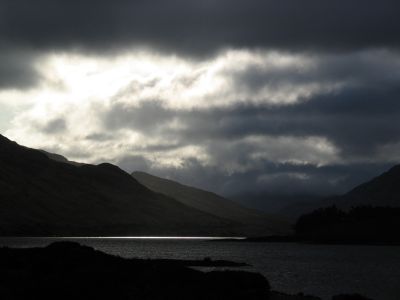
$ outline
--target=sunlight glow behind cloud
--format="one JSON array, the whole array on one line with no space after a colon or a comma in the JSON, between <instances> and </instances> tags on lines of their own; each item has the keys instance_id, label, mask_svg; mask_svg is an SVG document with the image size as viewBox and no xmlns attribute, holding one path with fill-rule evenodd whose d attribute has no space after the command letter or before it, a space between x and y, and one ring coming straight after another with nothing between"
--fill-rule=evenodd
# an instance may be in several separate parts
<instances>
[{"instance_id":1,"label":"sunlight glow behind cloud","mask_svg":"<svg viewBox=\"0 0 400 300\"><path fill-rule=\"evenodd\" d=\"M104 159L112 161L123 153L140 154L161 165L178 165L183 158L193 155L205 163L210 159L201 145L184 145L178 149L149 153L140 150L134 145L149 146L160 141L160 137L147 136L135 128L114 131L112 141L90 142L85 137L107 130L100 119L100 113L107 111L118 105L133 110L145 103L155 101L167 109L180 111L209 109L213 107L229 107L239 103L263 105L285 105L304 100L317 93L337 88L338 83L319 84L318 82L308 82L296 84L284 82L264 82L261 87L254 89L243 85L235 77L253 66L266 73L285 72L305 72L314 67L314 62L306 56L285 54L274 52L228 51L212 59L204 61L190 61L171 56L163 56L144 52L132 53L125 53L115 57L101 57L64 53L49 54L38 67L43 79L38 87L27 92L5 91L2 96L15 103L30 103L31 108L17 115L13 121L13 127L6 131L6 135L29 146L43 148L63 153L74 159L94 162ZM163 125L175 130L187 126L176 118L172 118ZM50 135L44 130L48 124L63 124L52 131L56 134Z\"/></svg>"}]
</instances>

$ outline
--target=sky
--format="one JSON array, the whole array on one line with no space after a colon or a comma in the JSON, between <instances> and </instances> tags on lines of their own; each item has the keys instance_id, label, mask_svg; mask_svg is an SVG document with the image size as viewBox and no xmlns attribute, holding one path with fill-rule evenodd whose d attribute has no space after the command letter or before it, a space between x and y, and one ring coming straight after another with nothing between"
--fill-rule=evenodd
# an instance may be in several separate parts
<instances>
[{"instance_id":1,"label":"sky","mask_svg":"<svg viewBox=\"0 0 400 300\"><path fill-rule=\"evenodd\" d=\"M399 1L315 0L202 0L115 0L111 1L69 0L0 0L0 133L24 145L61 154L72 160L90 163L112 162L128 172L139 170L177 180L229 196L263 193L271 195L327 195L343 193L400 162L400 22L398 16L400 5Z\"/></svg>"}]
</instances>

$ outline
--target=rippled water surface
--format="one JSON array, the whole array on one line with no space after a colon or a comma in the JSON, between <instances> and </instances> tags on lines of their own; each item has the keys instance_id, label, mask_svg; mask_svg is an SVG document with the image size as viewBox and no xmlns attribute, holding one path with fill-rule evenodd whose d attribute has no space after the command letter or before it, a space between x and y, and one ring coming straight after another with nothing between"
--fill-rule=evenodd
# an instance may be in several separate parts
<instances>
[{"instance_id":1,"label":"rippled water surface","mask_svg":"<svg viewBox=\"0 0 400 300\"><path fill-rule=\"evenodd\" d=\"M152 238L148 239L128 238L75 238L71 239L111 254L115 254L125 257L152 258L201 259L208 257L215 259L222 259L248 263L252 265L243 269L259 272L266 276L272 285L273 289L290 293L302 292L319 296L328 299L334 294L343 293L359 293L377 300L400 300L400 246L371 246L317 245L282 243L250 243L225 241L223 242L204 239L162 239ZM61 238L0 238L0 246L21 247L43 246Z\"/></svg>"}]
</instances>

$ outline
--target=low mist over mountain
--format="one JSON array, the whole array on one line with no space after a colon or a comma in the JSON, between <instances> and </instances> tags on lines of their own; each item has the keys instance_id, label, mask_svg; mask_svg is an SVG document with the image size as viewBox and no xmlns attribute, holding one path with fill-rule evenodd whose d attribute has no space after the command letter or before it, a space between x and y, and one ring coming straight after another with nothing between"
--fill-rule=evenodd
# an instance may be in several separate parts
<instances>
[{"instance_id":1,"label":"low mist over mountain","mask_svg":"<svg viewBox=\"0 0 400 300\"><path fill-rule=\"evenodd\" d=\"M237 222L216 216L185 205L169 197L153 192L138 182L131 176L117 167L108 163L97 165L78 165L69 163L58 156L49 155L57 160L50 159L47 153L21 146L0 135L0 235L161 235L238 235L251 234L248 229L242 230ZM264 232L270 234L275 232Z\"/></svg>"},{"instance_id":2,"label":"low mist over mountain","mask_svg":"<svg viewBox=\"0 0 400 300\"><path fill-rule=\"evenodd\" d=\"M287 208L287 207L296 206L300 203L306 205L322 199L327 197L311 194L279 194L264 192L254 192L252 193L245 193L228 197L231 199L241 204L251 208L269 213L279 214Z\"/></svg>"},{"instance_id":3,"label":"low mist over mountain","mask_svg":"<svg viewBox=\"0 0 400 300\"><path fill-rule=\"evenodd\" d=\"M241 223L240 227L248 228L246 231L259 233L266 232L284 233L289 231L289 227L287 223L274 216L259 212L255 210L249 209L214 193L185 185L179 183L174 181L162 178L143 172L133 172L132 176L143 185L155 192L160 193L173 198L185 205L189 206L209 214L236 222Z\"/></svg>"}]
</instances>

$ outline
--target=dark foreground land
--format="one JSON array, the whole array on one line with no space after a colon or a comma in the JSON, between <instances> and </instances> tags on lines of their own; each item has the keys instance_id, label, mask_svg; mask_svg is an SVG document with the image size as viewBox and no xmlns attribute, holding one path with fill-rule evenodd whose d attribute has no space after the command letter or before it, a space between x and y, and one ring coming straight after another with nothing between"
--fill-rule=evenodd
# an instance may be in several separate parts
<instances>
[{"instance_id":1,"label":"dark foreground land","mask_svg":"<svg viewBox=\"0 0 400 300\"><path fill-rule=\"evenodd\" d=\"M9 248L0 248L0 291L1 299L254 299L291 300L320 299L315 297L299 295L292 296L272 291L266 278L259 274L240 271L220 271L204 272L190 268L192 266L219 266L233 267L244 265L226 261L214 261L210 259L206 259L199 261L126 259L106 254L89 247L70 242L58 242L43 248L13 249ZM355 299L367 299L360 296L335 296L334 300Z\"/></svg>"}]
</instances>

